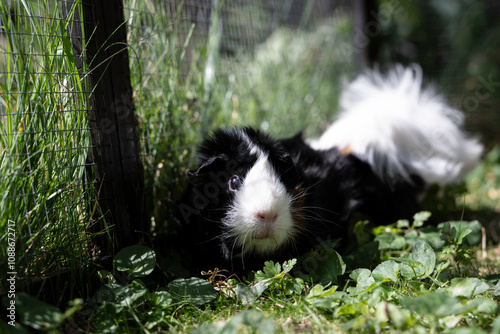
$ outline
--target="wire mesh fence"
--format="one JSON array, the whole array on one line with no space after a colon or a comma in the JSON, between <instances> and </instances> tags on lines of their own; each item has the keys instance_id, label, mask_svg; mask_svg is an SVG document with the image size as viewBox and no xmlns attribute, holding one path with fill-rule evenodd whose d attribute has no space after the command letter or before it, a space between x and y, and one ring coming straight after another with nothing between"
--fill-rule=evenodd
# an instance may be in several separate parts
<instances>
[{"instance_id":1,"label":"wire mesh fence","mask_svg":"<svg viewBox=\"0 0 500 334\"><path fill-rule=\"evenodd\" d=\"M248 63L255 48L277 29L289 26L294 29L300 27L311 27L333 13L333 8L328 1L317 1L315 6L310 7L305 15L301 3L299 8L291 2L271 1L160 1L144 2L128 1L124 6L129 31L127 37L131 67L131 76L141 144L141 154L145 168L146 191L148 210L151 214L151 232L156 233L169 230L169 226L175 224L175 205L181 194L187 169L193 162L193 150L202 133L207 133L213 123L234 123L232 119L240 112L232 107L243 91L231 92L230 78L243 75L249 71ZM246 117L255 118L255 111L250 111ZM289 113L288 118L293 119L294 115Z\"/></svg>"},{"instance_id":2,"label":"wire mesh fence","mask_svg":"<svg viewBox=\"0 0 500 334\"><path fill-rule=\"evenodd\" d=\"M3 1L0 12L1 27L0 73L1 97L0 118L2 155L0 168L1 192L1 210L2 246L0 252L3 279L7 272L17 272L19 277L41 278L58 270L69 267L75 259L85 262L93 257L88 243L89 227L93 222L89 215L96 207L96 198L91 194L96 182L87 176L87 169L92 163L87 160L88 151L92 149L89 139L89 130L86 116L89 92L78 74L78 69L72 56L66 27L67 21L61 14L59 3L42 1L27 3L15 1Z\"/></svg>"},{"instance_id":3,"label":"wire mesh fence","mask_svg":"<svg viewBox=\"0 0 500 334\"><path fill-rule=\"evenodd\" d=\"M78 267L99 255L109 255L113 242L100 254L103 245L95 242L96 235L115 241L139 228L128 216L131 207L124 207L123 193L137 190L138 211L145 209L150 231L157 233L174 220L175 204L181 191L185 173L193 156L193 146L216 119L224 116L224 112L211 114L210 103L226 93L227 85L215 92L210 84L215 70L220 72L224 78L237 73L236 67L222 69L230 62L220 62L219 54L229 58L241 53L249 53L281 26L310 26L316 12L327 17L332 9L325 0L315 7L307 3L252 1L129 1L99 6L95 1L59 1L2 2L1 14L2 36L1 60L2 186L2 228L13 233L1 235L15 253L15 270L21 278L43 277L74 266ZM134 189L126 188L128 169L124 157L136 144L119 142L126 136L115 125L139 129L140 160L144 166L145 192L136 184ZM113 64L120 62L129 65L133 103L127 103L127 88L106 88L106 73L114 73ZM135 111L134 124L118 125L122 105ZM103 13L123 12L123 21L109 28L109 16L104 20ZM9 265L9 247L2 250L1 265ZM118 29L126 26L126 36L119 36ZM124 55L130 56L125 62L118 60ZM109 108L114 115L103 116Z\"/></svg>"},{"instance_id":4,"label":"wire mesh fence","mask_svg":"<svg viewBox=\"0 0 500 334\"><path fill-rule=\"evenodd\" d=\"M124 4L128 27L127 42L129 49L131 76L141 149L140 154L144 165L146 188L146 204L151 215L151 229L155 230L157 224L165 226L168 218L173 216L176 202L189 159L191 150L190 144L196 134L196 126L190 127L194 121L191 106L196 103L195 96L188 98L189 90L193 93L203 89L201 76L195 71L191 72L190 68L196 69L203 60L203 55L196 54L195 50L203 49L207 39L210 10L201 3L197 6L170 1L160 2L143 2L129 1Z\"/></svg>"},{"instance_id":5,"label":"wire mesh fence","mask_svg":"<svg viewBox=\"0 0 500 334\"><path fill-rule=\"evenodd\" d=\"M453 10L428 0L424 5L394 1L379 1L378 9L372 1L288 0L284 1L244 0L132 0L103 2L90 0L6 1L0 3L0 138L1 142L0 189L0 225L2 246L0 250L1 285L7 272L15 271L19 277L31 279L84 267L89 262L111 257L115 247L170 231L176 223L176 203L182 193L186 172L193 162L196 143L215 125L254 125L281 137L305 129L311 137L320 133L335 115L342 84L369 62L418 62L458 108L469 112L475 129L483 131L492 140L498 139L496 120L498 116L498 25L495 20L500 14L499 6L490 0L480 4L466 1ZM459 33L469 26L477 29L464 37ZM424 16L434 18L431 25L421 20ZM419 29L426 34L414 34Z\"/></svg>"}]
</instances>

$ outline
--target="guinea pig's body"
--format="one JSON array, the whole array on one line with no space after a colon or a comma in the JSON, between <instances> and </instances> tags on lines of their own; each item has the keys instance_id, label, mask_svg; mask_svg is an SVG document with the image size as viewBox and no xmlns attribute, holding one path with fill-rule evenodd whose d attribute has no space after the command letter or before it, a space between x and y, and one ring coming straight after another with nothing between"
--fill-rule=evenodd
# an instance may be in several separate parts
<instances>
[{"instance_id":1,"label":"guinea pig's body","mask_svg":"<svg viewBox=\"0 0 500 334\"><path fill-rule=\"evenodd\" d=\"M361 213L376 223L388 223L400 218L408 218L418 210L415 198L417 188L404 183L399 183L390 187L373 173L369 165L351 154L343 154L334 148L327 150L314 150L305 143L299 134L289 139L275 140L263 133L250 128L241 128L228 130L218 130L199 147L200 169L191 173L191 181L179 208L183 224L193 248L197 264L207 269L216 267L239 271L243 269L258 269L266 259L281 260L299 256L321 241L345 237L350 216L355 212Z\"/></svg>"},{"instance_id":2,"label":"guinea pig's body","mask_svg":"<svg viewBox=\"0 0 500 334\"><path fill-rule=\"evenodd\" d=\"M461 176L479 157L481 150L480 144L465 137L456 124L449 129L450 114L441 100L432 99L428 91L416 92L400 86L421 86L419 76L407 74L409 70L401 70L387 90L400 99L417 99L409 102L412 110L400 119L388 119L386 114L376 111L382 116L372 115L364 127L376 127L387 121L390 127L381 132L380 137L367 141L362 138L353 138L353 151L345 138L348 129L336 129L341 122L353 127L351 118L358 117L358 122L363 123L363 113L370 113L369 109L375 106L365 103L367 110L344 111L339 120L317 141L305 141L301 134L278 140L252 128L218 129L201 144L198 153L199 168L191 173L189 185L179 206L180 217L186 241L190 243L199 269L223 268L238 271L242 269L259 269L265 260L281 261L304 253L323 240L345 238L349 218L359 212L376 224L391 223L401 218L410 218L418 209L416 195L431 178L441 173L448 174L451 169ZM412 154L421 149L422 142L411 143L421 136L429 136L434 130L424 128L418 121L418 110L422 105L420 97L438 105L431 113L433 126L446 125L446 130L452 132L452 138L442 138L424 143L428 155L416 160ZM458 141L470 147L456 156L446 150L456 146ZM439 161L431 166L435 171L422 173L426 162L423 158ZM372 80L372 86L364 82L372 91L379 82ZM359 89L359 83L346 90ZM398 156L410 158L401 162ZM467 156L467 164L463 163L463 156ZM334 135L343 132L340 139Z\"/></svg>"}]
</instances>

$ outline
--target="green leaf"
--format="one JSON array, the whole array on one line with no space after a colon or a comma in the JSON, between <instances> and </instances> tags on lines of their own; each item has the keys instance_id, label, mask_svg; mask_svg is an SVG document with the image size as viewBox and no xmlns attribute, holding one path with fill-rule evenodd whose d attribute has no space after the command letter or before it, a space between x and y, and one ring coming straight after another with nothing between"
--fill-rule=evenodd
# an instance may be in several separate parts
<instances>
[{"instance_id":1,"label":"green leaf","mask_svg":"<svg viewBox=\"0 0 500 334\"><path fill-rule=\"evenodd\" d=\"M293 268L297 262L297 259L290 259L292 260L285 261L282 266L283 268L283 272L285 273L289 273Z\"/></svg>"},{"instance_id":2,"label":"green leaf","mask_svg":"<svg viewBox=\"0 0 500 334\"><path fill-rule=\"evenodd\" d=\"M464 221L449 221L438 225L438 229L440 229L443 234L447 235L459 245L465 241L467 245L476 245L480 243L482 236L482 230L481 232L482 225L477 221L468 222Z\"/></svg>"},{"instance_id":3,"label":"green leaf","mask_svg":"<svg viewBox=\"0 0 500 334\"><path fill-rule=\"evenodd\" d=\"M154 305L161 308L166 308L170 306L173 300L172 296L169 292L165 291L154 291L156 292L152 293L149 299L152 303Z\"/></svg>"},{"instance_id":4,"label":"green leaf","mask_svg":"<svg viewBox=\"0 0 500 334\"><path fill-rule=\"evenodd\" d=\"M476 298L471 300L470 300L464 305L457 305L454 309L455 314L481 313L492 314L496 312L498 308L498 304L492 300L487 298Z\"/></svg>"},{"instance_id":5,"label":"green leaf","mask_svg":"<svg viewBox=\"0 0 500 334\"><path fill-rule=\"evenodd\" d=\"M281 271L281 266L279 262L275 263L272 261L266 261L265 264L263 271L265 273L269 276L267 277L272 277L278 275Z\"/></svg>"},{"instance_id":6,"label":"green leaf","mask_svg":"<svg viewBox=\"0 0 500 334\"><path fill-rule=\"evenodd\" d=\"M164 310L160 309L154 309L151 311L149 311L142 316L141 319L143 318L147 319L147 320L144 326L148 329L150 329L150 330L154 328L158 331L158 327L168 327L169 325L168 321L166 321L166 314Z\"/></svg>"},{"instance_id":7,"label":"green leaf","mask_svg":"<svg viewBox=\"0 0 500 334\"><path fill-rule=\"evenodd\" d=\"M414 218L413 227L419 227L423 226L424 222L428 220L428 219L431 215L431 213L426 211L422 211L422 212L417 213L412 217Z\"/></svg>"},{"instance_id":8,"label":"green leaf","mask_svg":"<svg viewBox=\"0 0 500 334\"><path fill-rule=\"evenodd\" d=\"M133 305L144 300L149 292L143 283L138 280L134 280L130 285L124 286L114 283L108 284L100 288L96 295L99 296L99 302L113 302L123 307L128 307ZM120 312L121 308L117 311Z\"/></svg>"},{"instance_id":9,"label":"green leaf","mask_svg":"<svg viewBox=\"0 0 500 334\"><path fill-rule=\"evenodd\" d=\"M305 299L308 303L316 307L323 308L333 308L340 305L340 300L346 300L349 298L346 297L344 292L337 292L338 287L334 286L330 288L325 290L323 286L318 284L316 285L310 290Z\"/></svg>"},{"instance_id":10,"label":"green leaf","mask_svg":"<svg viewBox=\"0 0 500 334\"><path fill-rule=\"evenodd\" d=\"M126 271L130 275L137 277L140 277L148 275L152 272L155 266L156 262L156 256L153 250L148 247L141 245L134 245L125 248L120 251L115 255L114 260L114 266L116 270L121 271Z\"/></svg>"},{"instance_id":11,"label":"green leaf","mask_svg":"<svg viewBox=\"0 0 500 334\"><path fill-rule=\"evenodd\" d=\"M438 318L450 315L456 314L455 311L456 306L460 304L458 299L452 296L442 293L436 292L432 292L427 294L419 296L415 298L401 297L401 304L402 306L420 314L433 318Z\"/></svg>"},{"instance_id":12,"label":"green leaf","mask_svg":"<svg viewBox=\"0 0 500 334\"><path fill-rule=\"evenodd\" d=\"M451 334L487 334L489 333L476 327L458 327L446 332L446 333ZM493 333L495 332L490 332Z\"/></svg>"},{"instance_id":13,"label":"green leaf","mask_svg":"<svg viewBox=\"0 0 500 334\"><path fill-rule=\"evenodd\" d=\"M356 281L356 287L348 287L347 291L354 296L361 294L361 293L370 291L377 286L370 270L362 268L356 269L351 273L350 277Z\"/></svg>"},{"instance_id":14,"label":"green leaf","mask_svg":"<svg viewBox=\"0 0 500 334\"><path fill-rule=\"evenodd\" d=\"M444 246L445 242L441 237L442 236L442 232L438 230L436 226L426 226L421 228L411 231L405 235L405 240L406 238L408 244L412 244L419 240L427 242L434 250L440 249Z\"/></svg>"},{"instance_id":15,"label":"green leaf","mask_svg":"<svg viewBox=\"0 0 500 334\"><path fill-rule=\"evenodd\" d=\"M235 293L238 300L244 305L252 305L254 302L260 295L255 294L251 289L251 286L247 285L243 283L241 283L236 286Z\"/></svg>"},{"instance_id":16,"label":"green leaf","mask_svg":"<svg viewBox=\"0 0 500 334\"><path fill-rule=\"evenodd\" d=\"M97 273L98 276L100 280L106 284L111 283L116 283L116 280L112 273L107 270L99 270Z\"/></svg>"},{"instance_id":17,"label":"green leaf","mask_svg":"<svg viewBox=\"0 0 500 334\"><path fill-rule=\"evenodd\" d=\"M227 326L228 324L231 328L238 329L242 327L249 327L259 333L274 333L274 322L272 318L265 319L265 313L254 310L248 310L240 313L234 316L230 319L226 325ZM226 332L225 330L222 332Z\"/></svg>"},{"instance_id":18,"label":"green leaf","mask_svg":"<svg viewBox=\"0 0 500 334\"><path fill-rule=\"evenodd\" d=\"M29 334L30 332L17 321L11 320L7 317L7 322L0 320L0 333L19 334ZM15 325L10 325L13 324Z\"/></svg>"},{"instance_id":19,"label":"green leaf","mask_svg":"<svg viewBox=\"0 0 500 334\"><path fill-rule=\"evenodd\" d=\"M378 283L376 283L373 277L371 277L362 284L364 285L360 285L355 287L349 287L347 288L347 292L352 296L357 296L362 294L366 292L371 292L378 287L379 287Z\"/></svg>"},{"instance_id":20,"label":"green leaf","mask_svg":"<svg viewBox=\"0 0 500 334\"><path fill-rule=\"evenodd\" d=\"M491 288L488 284L477 278L453 278L451 281L451 285L447 289L451 295L457 297L457 296L462 297L470 298L477 295L486 292Z\"/></svg>"},{"instance_id":21,"label":"green leaf","mask_svg":"<svg viewBox=\"0 0 500 334\"><path fill-rule=\"evenodd\" d=\"M301 262L302 268L304 268L309 276L318 283L326 286L332 283L337 283L337 278L345 273L346 265L340 255L332 248L324 248L318 251L312 251L303 258Z\"/></svg>"},{"instance_id":22,"label":"green leaf","mask_svg":"<svg viewBox=\"0 0 500 334\"><path fill-rule=\"evenodd\" d=\"M198 305L209 303L215 299L217 295L217 293L211 284L204 280L199 278L195 278L185 279L181 278L173 281L168 284L169 291L175 299L193 304Z\"/></svg>"},{"instance_id":23,"label":"green leaf","mask_svg":"<svg viewBox=\"0 0 500 334\"><path fill-rule=\"evenodd\" d=\"M359 306L360 305L354 304L343 304L345 305L341 305L335 309L335 315L338 316L345 315L352 316L356 314L358 310Z\"/></svg>"},{"instance_id":24,"label":"green leaf","mask_svg":"<svg viewBox=\"0 0 500 334\"><path fill-rule=\"evenodd\" d=\"M411 258L418 261L423 264L425 271L424 275L429 276L434 270L436 262L436 256L434 250L426 242L422 241L417 241L412 247L412 251L410 257Z\"/></svg>"},{"instance_id":25,"label":"green leaf","mask_svg":"<svg viewBox=\"0 0 500 334\"><path fill-rule=\"evenodd\" d=\"M306 297L306 300L314 299L323 294L324 288L321 284L316 284L318 285L314 285L309 292Z\"/></svg>"},{"instance_id":26,"label":"green leaf","mask_svg":"<svg viewBox=\"0 0 500 334\"><path fill-rule=\"evenodd\" d=\"M458 324L463 318L463 316L461 315L450 315L445 317L444 317L439 320L441 324L445 326L447 328L455 328Z\"/></svg>"},{"instance_id":27,"label":"green leaf","mask_svg":"<svg viewBox=\"0 0 500 334\"><path fill-rule=\"evenodd\" d=\"M436 266L435 271L440 272L444 270L449 267L449 266L451 262L448 260L444 261L442 261L437 263Z\"/></svg>"},{"instance_id":28,"label":"green leaf","mask_svg":"<svg viewBox=\"0 0 500 334\"><path fill-rule=\"evenodd\" d=\"M275 332L275 326L273 317L267 318L265 317L265 313L254 310L245 310L233 316L225 323L221 324L217 323L204 325L191 332L193 334L214 334L245 333L254 333L271 334Z\"/></svg>"},{"instance_id":29,"label":"green leaf","mask_svg":"<svg viewBox=\"0 0 500 334\"><path fill-rule=\"evenodd\" d=\"M252 305L254 301L258 299L267 288L268 288L272 281L269 279L267 280L263 280L249 286L242 283L238 284L236 288L236 295L238 299L245 305Z\"/></svg>"},{"instance_id":30,"label":"green leaf","mask_svg":"<svg viewBox=\"0 0 500 334\"><path fill-rule=\"evenodd\" d=\"M468 302L468 304L472 304L475 308L475 312L491 314L498 312L498 307L499 307L498 303L488 298L477 298Z\"/></svg>"},{"instance_id":31,"label":"green leaf","mask_svg":"<svg viewBox=\"0 0 500 334\"><path fill-rule=\"evenodd\" d=\"M494 296L500 296L500 280L498 280L495 286L492 287L492 291L490 293Z\"/></svg>"},{"instance_id":32,"label":"green leaf","mask_svg":"<svg viewBox=\"0 0 500 334\"><path fill-rule=\"evenodd\" d=\"M467 228L458 229L457 236L457 240L458 244L462 244L463 243L463 239L473 231L471 229L467 227Z\"/></svg>"},{"instance_id":33,"label":"green leaf","mask_svg":"<svg viewBox=\"0 0 500 334\"><path fill-rule=\"evenodd\" d=\"M394 261L390 260L389 261L385 261L378 265L372 272L372 276L376 282L380 284L380 283L388 281L397 282L397 276L400 269L400 264Z\"/></svg>"},{"instance_id":34,"label":"green leaf","mask_svg":"<svg viewBox=\"0 0 500 334\"><path fill-rule=\"evenodd\" d=\"M491 333L494 334L499 334L500 332L500 315L498 315L494 321L492 327Z\"/></svg>"},{"instance_id":35,"label":"green leaf","mask_svg":"<svg viewBox=\"0 0 500 334\"><path fill-rule=\"evenodd\" d=\"M325 290L323 286L319 284L317 284L311 289L306 297L306 300L311 300L317 298L324 298L334 293L338 288L337 286L334 286L330 288Z\"/></svg>"},{"instance_id":36,"label":"green leaf","mask_svg":"<svg viewBox=\"0 0 500 334\"><path fill-rule=\"evenodd\" d=\"M368 280L371 276L371 272L369 269L363 268L359 268L354 270L353 271L350 275L350 278L356 281L358 287L359 286L365 286L368 281ZM372 285L373 281L368 284L368 285Z\"/></svg>"},{"instance_id":37,"label":"green leaf","mask_svg":"<svg viewBox=\"0 0 500 334\"><path fill-rule=\"evenodd\" d=\"M356 240L358 245L362 245L369 242L371 240L372 236L371 234L366 227L369 223L369 221L359 221L355 224L353 232L356 238Z\"/></svg>"},{"instance_id":38,"label":"green leaf","mask_svg":"<svg viewBox=\"0 0 500 334\"><path fill-rule=\"evenodd\" d=\"M412 268L423 267L423 264L420 262L416 260L409 258L403 258L399 257L397 258L391 258L391 260L393 260L399 263L403 264Z\"/></svg>"},{"instance_id":39,"label":"green leaf","mask_svg":"<svg viewBox=\"0 0 500 334\"><path fill-rule=\"evenodd\" d=\"M410 227L409 222L409 221L405 219L401 219L396 222L396 227L399 229L406 229Z\"/></svg>"},{"instance_id":40,"label":"green leaf","mask_svg":"<svg viewBox=\"0 0 500 334\"><path fill-rule=\"evenodd\" d=\"M378 235L374 238L374 241L378 242L380 251L381 250L388 249L393 249L397 250L402 249L406 246L406 241L404 237L398 234L394 233L383 233Z\"/></svg>"},{"instance_id":41,"label":"green leaf","mask_svg":"<svg viewBox=\"0 0 500 334\"><path fill-rule=\"evenodd\" d=\"M272 261L266 261L263 269L256 272L255 277L256 281L259 281L273 278L281 274L282 272L280 263L275 263Z\"/></svg>"},{"instance_id":42,"label":"green leaf","mask_svg":"<svg viewBox=\"0 0 500 334\"><path fill-rule=\"evenodd\" d=\"M482 313L491 314L496 312L498 307L497 303L490 299L486 298L476 298L467 302L464 306L458 298L439 292L432 292L427 294L412 298L405 297L401 298L401 305L409 309L432 319L437 319L448 316L455 315L465 315L471 313Z\"/></svg>"},{"instance_id":43,"label":"green leaf","mask_svg":"<svg viewBox=\"0 0 500 334\"><path fill-rule=\"evenodd\" d=\"M96 332L105 334L118 332L118 326L114 319L120 316L119 313L123 310L123 306L113 303L104 303L98 308L97 317L100 320L95 323L96 328Z\"/></svg>"},{"instance_id":44,"label":"green leaf","mask_svg":"<svg viewBox=\"0 0 500 334\"><path fill-rule=\"evenodd\" d=\"M411 252L407 258L407 261L402 261L401 268L401 272L404 277L411 278L415 278L426 277L430 275L434 271L436 262L436 256L434 250L426 243L422 241L418 241L413 244ZM416 263L420 263L422 266L415 265ZM416 261L415 264L412 265L412 261Z\"/></svg>"},{"instance_id":45,"label":"green leaf","mask_svg":"<svg viewBox=\"0 0 500 334\"><path fill-rule=\"evenodd\" d=\"M305 287L304 281L300 278L294 278L287 282L285 286L287 294L291 295L292 294L301 295Z\"/></svg>"},{"instance_id":46,"label":"green leaf","mask_svg":"<svg viewBox=\"0 0 500 334\"><path fill-rule=\"evenodd\" d=\"M45 330L55 328L64 320L63 314L59 308L45 303L22 292L17 292L15 302L16 312L19 314L22 324L26 325L39 330Z\"/></svg>"},{"instance_id":47,"label":"green leaf","mask_svg":"<svg viewBox=\"0 0 500 334\"><path fill-rule=\"evenodd\" d=\"M406 327L412 322L412 318L411 313L409 310L405 309L401 309L399 308L395 305L391 303L387 303L387 312L390 318L392 324L393 323L397 329L402 329Z\"/></svg>"}]
</instances>

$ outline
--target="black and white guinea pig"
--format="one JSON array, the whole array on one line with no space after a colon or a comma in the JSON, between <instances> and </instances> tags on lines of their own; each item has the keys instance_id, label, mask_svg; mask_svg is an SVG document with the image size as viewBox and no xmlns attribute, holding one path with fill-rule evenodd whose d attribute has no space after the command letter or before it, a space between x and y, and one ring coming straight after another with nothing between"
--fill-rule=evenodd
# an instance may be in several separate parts
<instances>
[{"instance_id":1,"label":"black and white guinea pig","mask_svg":"<svg viewBox=\"0 0 500 334\"><path fill-rule=\"evenodd\" d=\"M460 129L462 118L460 112L448 106L441 97L429 89L421 89L421 69L415 66L411 68L396 67L386 76L374 71L358 78L345 89L340 102L342 111L339 117L318 140L303 140L301 133L286 139L275 139L260 131L251 128L219 129L203 141L198 151L199 169L190 172L190 180L179 209L181 224L196 259L204 269L223 268L232 270L257 269L267 260L281 261L304 253L323 240L345 237L348 221L353 214L359 213L377 224L387 224L402 218L409 218L418 210L417 193L428 183L448 183L457 181L476 164L482 151L481 145L474 139L468 138Z\"/></svg>"}]
</instances>

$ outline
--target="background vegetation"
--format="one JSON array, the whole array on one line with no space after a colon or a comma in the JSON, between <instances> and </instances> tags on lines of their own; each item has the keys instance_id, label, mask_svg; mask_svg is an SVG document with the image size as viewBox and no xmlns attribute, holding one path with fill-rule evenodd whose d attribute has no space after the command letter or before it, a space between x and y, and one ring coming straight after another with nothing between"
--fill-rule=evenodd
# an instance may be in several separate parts
<instances>
[{"instance_id":1,"label":"background vegetation","mask_svg":"<svg viewBox=\"0 0 500 334\"><path fill-rule=\"evenodd\" d=\"M355 60L363 37L376 45L375 52L366 62L420 62L427 76L452 103L466 113L469 129L482 136L488 149L482 164L471 174L462 187L430 192L426 207L437 222L455 221L432 228L421 226L428 214L417 215L414 222L403 222L370 231L360 222L356 231L360 248L351 254L341 256L327 247L316 249L302 259L281 264L269 264L254 277L238 279L225 272L209 275L207 280L166 276L161 270L165 255L137 246L115 255L115 272L100 271L102 288L87 300L75 299L54 307L19 292L19 332L21 323L32 330L133 333L150 331L197 332L323 332L452 332L467 333L500 332L499 308L499 243L500 155L498 147L499 91L499 9L493 2L465 0L450 2L430 0L419 2L379 0L379 16L368 16L366 26L356 26L345 6L333 11L330 19L315 21L304 15L298 28L280 21L277 29L267 29L263 35L252 29L268 23L271 17L261 1L231 7L230 15L215 5L205 28L192 24L179 4L169 10L155 1L125 1L133 89L140 132L152 236L158 235L174 226L174 205L182 190L186 171L193 163L196 143L215 126L252 125L283 137L304 129L309 136L318 135L335 116L340 87L360 70ZM99 209L90 195L97 189L85 172L89 145L86 120L87 94L74 62L70 43L57 1L1 3L0 112L1 133L0 196L0 231L6 231L9 219L16 223L18 276L33 278L62 269L77 268L96 255L91 252L89 230ZM0 249L1 284L5 284L6 247ZM230 39L231 25L237 27L242 41ZM75 290L74 295L85 295L69 282L63 288ZM318 266L313 271L304 269L312 258ZM219 14L231 18L218 24ZM260 13L250 24L249 13ZM464 218L481 222L456 223ZM6 243L7 233L0 235L2 245ZM0 321L0 328L11 328ZM478 245L485 236L486 245Z\"/></svg>"},{"instance_id":2,"label":"background vegetation","mask_svg":"<svg viewBox=\"0 0 500 334\"><path fill-rule=\"evenodd\" d=\"M67 22L60 19L59 8L54 2L37 2L29 5L25 2L8 3L1 1L0 6L0 19L2 23L0 69L0 215L1 245L0 251L1 285L3 291L7 269L7 244L13 236L16 241L16 270L19 277L34 277L41 278L59 269L81 265L92 258L88 243L90 227L94 223L90 214L96 210L95 203L90 196L93 192L93 182L86 175L87 155L89 151L88 127L86 117L87 95L73 58L70 41L66 31Z\"/></svg>"}]
</instances>

